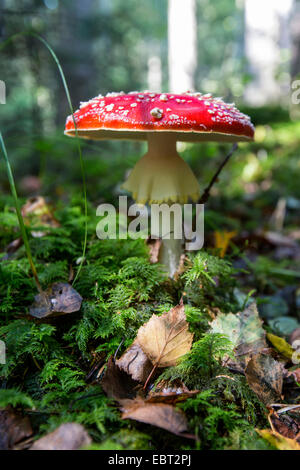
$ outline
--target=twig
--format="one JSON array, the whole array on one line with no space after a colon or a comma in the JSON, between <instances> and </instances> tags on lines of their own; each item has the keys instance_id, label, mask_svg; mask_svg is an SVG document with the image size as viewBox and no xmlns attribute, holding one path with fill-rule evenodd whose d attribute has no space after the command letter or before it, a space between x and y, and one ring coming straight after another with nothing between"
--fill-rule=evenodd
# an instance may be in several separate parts
<instances>
[{"instance_id":1,"label":"twig","mask_svg":"<svg viewBox=\"0 0 300 470\"><path fill-rule=\"evenodd\" d=\"M124 341L124 339L123 337L119 345L118 346L117 350L115 352L114 357L114 361L115 363L116 359L118 352Z\"/></svg>"},{"instance_id":2,"label":"twig","mask_svg":"<svg viewBox=\"0 0 300 470\"><path fill-rule=\"evenodd\" d=\"M209 198L210 194L210 190L217 180L219 175L221 172L223 168L229 160L233 153L237 150L238 146L237 143L235 143L226 157L219 167L217 171L214 175L212 179L209 184L204 191L198 202L198 204L202 204L206 203Z\"/></svg>"}]
</instances>

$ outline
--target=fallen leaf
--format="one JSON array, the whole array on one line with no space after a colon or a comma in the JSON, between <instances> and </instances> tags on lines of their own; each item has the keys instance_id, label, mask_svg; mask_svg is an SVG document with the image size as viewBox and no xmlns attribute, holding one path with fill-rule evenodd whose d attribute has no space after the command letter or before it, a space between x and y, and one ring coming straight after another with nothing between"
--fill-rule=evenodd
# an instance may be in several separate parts
<instances>
[{"instance_id":1,"label":"fallen leaf","mask_svg":"<svg viewBox=\"0 0 300 470\"><path fill-rule=\"evenodd\" d=\"M180 358L190 350L193 338L193 334L188 331L188 325L182 300L180 304L161 316L153 315L147 323L140 327L137 336L137 340L142 349L154 366L144 385L145 390L150 379L157 367L166 367L175 366Z\"/></svg>"},{"instance_id":2,"label":"fallen leaf","mask_svg":"<svg viewBox=\"0 0 300 470\"><path fill-rule=\"evenodd\" d=\"M144 352L153 364L158 367L166 367L175 366L180 358L190 350L193 338L193 334L188 331L188 324L186 319L183 302L181 304L173 308L168 312L160 316L153 315L147 323L140 327L137 336L137 340Z\"/></svg>"},{"instance_id":3,"label":"fallen leaf","mask_svg":"<svg viewBox=\"0 0 300 470\"><path fill-rule=\"evenodd\" d=\"M103 377L101 381L101 385L107 396L114 399L118 401L125 399L134 398L136 395L136 390L137 382L132 379L130 375L119 368L115 363L112 356L110 357Z\"/></svg>"},{"instance_id":4,"label":"fallen leaf","mask_svg":"<svg viewBox=\"0 0 300 470\"><path fill-rule=\"evenodd\" d=\"M30 308L30 315L31 315L37 318L44 318L56 314L63 314L72 313L78 311L81 307L82 298L78 292L69 284L60 282L54 284L46 290L43 294L39 294L35 296L35 300L33 304Z\"/></svg>"},{"instance_id":5,"label":"fallen leaf","mask_svg":"<svg viewBox=\"0 0 300 470\"><path fill-rule=\"evenodd\" d=\"M168 404L158 403L160 404L147 403L140 399L135 400L131 400L124 404L123 410L122 419L130 419L138 421L162 428L177 435L187 432L187 420L185 414L180 410Z\"/></svg>"},{"instance_id":6,"label":"fallen leaf","mask_svg":"<svg viewBox=\"0 0 300 470\"><path fill-rule=\"evenodd\" d=\"M272 409L268 417L269 422L271 426L272 430L287 438L294 439L300 444L300 418L299 414L295 413L293 417L285 413L276 413ZM290 408L293 408L292 405ZM287 409L289 408L287 405Z\"/></svg>"},{"instance_id":7,"label":"fallen leaf","mask_svg":"<svg viewBox=\"0 0 300 470\"><path fill-rule=\"evenodd\" d=\"M226 253L230 242L232 238L233 238L237 235L237 231L229 231L231 232L225 231L216 231L214 232L215 238L215 248L220 251L219 252L219 256L223 259Z\"/></svg>"},{"instance_id":8,"label":"fallen leaf","mask_svg":"<svg viewBox=\"0 0 300 470\"><path fill-rule=\"evenodd\" d=\"M293 377L295 381L296 382L300 383L300 368L293 370L288 372L288 377L290 376L294 376Z\"/></svg>"},{"instance_id":9,"label":"fallen leaf","mask_svg":"<svg viewBox=\"0 0 300 470\"><path fill-rule=\"evenodd\" d=\"M48 227L56 228L60 226L59 222L55 218L46 202L44 198L40 196L33 197L28 199L21 209L21 212L25 222L28 225L39 227L43 226ZM31 233L33 237L41 237L46 235L48 233L46 231L42 231L32 231Z\"/></svg>"},{"instance_id":10,"label":"fallen leaf","mask_svg":"<svg viewBox=\"0 0 300 470\"><path fill-rule=\"evenodd\" d=\"M32 436L33 433L30 422L28 417L24 417L20 414L16 413L13 409L9 408L0 411L0 450L6 450L14 448L14 446L18 444L28 437Z\"/></svg>"},{"instance_id":11,"label":"fallen leaf","mask_svg":"<svg viewBox=\"0 0 300 470\"><path fill-rule=\"evenodd\" d=\"M236 314L231 313L225 314L220 312L214 320L210 324L212 333L219 333L227 336L232 343L235 353L235 361L225 359L225 364L240 371L244 371L246 366L252 355L261 351L267 347L265 336L265 332L262 327L262 321L259 317L256 303L252 303L243 311Z\"/></svg>"},{"instance_id":12,"label":"fallen leaf","mask_svg":"<svg viewBox=\"0 0 300 470\"><path fill-rule=\"evenodd\" d=\"M198 390L188 390L184 383L177 379L171 383L168 381L163 380L156 385L155 389L150 391L145 401L148 403L154 403L175 404L184 401L189 398L196 395L201 392Z\"/></svg>"},{"instance_id":13,"label":"fallen leaf","mask_svg":"<svg viewBox=\"0 0 300 470\"><path fill-rule=\"evenodd\" d=\"M247 381L250 387L264 404L268 405L282 399L283 375L283 368L282 364L273 359L270 355L258 354L251 358L246 367L245 373Z\"/></svg>"},{"instance_id":14,"label":"fallen leaf","mask_svg":"<svg viewBox=\"0 0 300 470\"><path fill-rule=\"evenodd\" d=\"M279 351L282 355L288 359L291 359L295 351L294 350L284 339L268 332L267 337L269 341L270 341L277 351Z\"/></svg>"},{"instance_id":15,"label":"fallen leaf","mask_svg":"<svg viewBox=\"0 0 300 470\"><path fill-rule=\"evenodd\" d=\"M278 433L270 430L256 430L259 435L273 446L277 448L279 450L300 450L300 444L298 444L295 440L287 438L282 436Z\"/></svg>"},{"instance_id":16,"label":"fallen leaf","mask_svg":"<svg viewBox=\"0 0 300 470\"><path fill-rule=\"evenodd\" d=\"M125 352L116 362L119 368L131 375L133 379L139 382L144 383L149 375L153 367L151 362L141 348L138 342L134 341L132 344Z\"/></svg>"},{"instance_id":17,"label":"fallen leaf","mask_svg":"<svg viewBox=\"0 0 300 470\"><path fill-rule=\"evenodd\" d=\"M86 431L83 426L77 423L66 423L61 425L54 431L46 435L34 442L34 443L29 450L77 450L83 447L87 446L91 444L91 439Z\"/></svg>"}]
</instances>

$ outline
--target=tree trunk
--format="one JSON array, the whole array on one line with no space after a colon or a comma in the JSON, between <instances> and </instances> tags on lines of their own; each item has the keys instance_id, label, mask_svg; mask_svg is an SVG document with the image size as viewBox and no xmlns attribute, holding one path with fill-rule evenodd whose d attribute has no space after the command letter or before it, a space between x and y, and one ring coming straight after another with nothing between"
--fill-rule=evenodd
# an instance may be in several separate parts
<instances>
[{"instance_id":1,"label":"tree trunk","mask_svg":"<svg viewBox=\"0 0 300 470\"><path fill-rule=\"evenodd\" d=\"M285 97L288 97L288 92L290 79L289 74L289 60L282 61L282 50L289 50L291 45L289 24L290 16L293 0L245 0L245 41L246 57L248 60L250 72L253 78L245 92L245 99L250 105L259 106L274 102L277 103Z\"/></svg>"},{"instance_id":2,"label":"tree trunk","mask_svg":"<svg viewBox=\"0 0 300 470\"><path fill-rule=\"evenodd\" d=\"M197 32L196 9L196 0L169 0L168 7L168 52L169 74L169 91L181 93L188 90L194 90L194 76L197 64Z\"/></svg>"}]
</instances>

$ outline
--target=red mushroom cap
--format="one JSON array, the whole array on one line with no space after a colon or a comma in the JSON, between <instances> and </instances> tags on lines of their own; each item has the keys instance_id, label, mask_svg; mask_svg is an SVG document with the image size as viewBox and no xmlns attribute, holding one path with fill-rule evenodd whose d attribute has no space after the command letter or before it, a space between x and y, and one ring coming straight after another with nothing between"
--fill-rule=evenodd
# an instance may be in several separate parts
<instances>
[{"instance_id":1,"label":"red mushroom cap","mask_svg":"<svg viewBox=\"0 0 300 470\"><path fill-rule=\"evenodd\" d=\"M116 93L109 93L104 97L100 95L87 102L81 103L80 109L74 113L76 123L79 136L92 139L147 139L147 134L155 131L176 133L177 141L243 141L252 140L254 135L254 128L248 116L241 113L233 104L227 104L220 98L213 98L210 94L192 93L188 92L183 94L156 93L146 92ZM73 117L69 116L66 121L65 134L71 136L75 135Z\"/></svg>"}]
</instances>

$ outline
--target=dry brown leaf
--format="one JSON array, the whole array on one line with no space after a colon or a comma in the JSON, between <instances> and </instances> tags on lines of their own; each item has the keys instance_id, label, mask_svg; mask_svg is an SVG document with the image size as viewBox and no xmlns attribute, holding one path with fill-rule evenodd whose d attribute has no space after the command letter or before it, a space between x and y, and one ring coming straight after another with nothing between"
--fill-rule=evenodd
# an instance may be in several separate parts
<instances>
[{"instance_id":1,"label":"dry brown leaf","mask_svg":"<svg viewBox=\"0 0 300 470\"><path fill-rule=\"evenodd\" d=\"M5 450L12 449L13 447L32 435L33 433L30 422L28 417L24 417L16 412L10 408L6 408L8 409L0 410L0 450Z\"/></svg>"},{"instance_id":2,"label":"dry brown leaf","mask_svg":"<svg viewBox=\"0 0 300 470\"><path fill-rule=\"evenodd\" d=\"M63 314L72 313L78 311L81 306L82 298L78 292L68 283L55 283L42 294L35 295L35 300L33 304L30 308L30 315L31 315L37 318L43 318L55 314Z\"/></svg>"},{"instance_id":3,"label":"dry brown leaf","mask_svg":"<svg viewBox=\"0 0 300 470\"><path fill-rule=\"evenodd\" d=\"M101 381L101 385L107 396L114 399L118 401L125 399L134 398L136 395L136 390L137 382L132 379L130 375L119 368L114 362L113 358L111 356L108 361L107 367L102 380Z\"/></svg>"},{"instance_id":4,"label":"dry brown leaf","mask_svg":"<svg viewBox=\"0 0 300 470\"><path fill-rule=\"evenodd\" d=\"M77 423L66 423L61 425L54 431L46 435L34 442L30 449L31 450L77 450L83 447L87 446L91 444L91 439L86 431L83 426Z\"/></svg>"},{"instance_id":5,"label":"dry brown leaf","mask_svg":"<svg viewBox=\"0 0 300 470\"><path fill-rule=\"evenodd\" d=\"M146 355L141 348L138 342L135 340L129 348L125 352L116 362L117 366L121 369L128 374L130 374L133 379L139 382L144 383L149 375L152 369L152 365L150 361Z\"/></svg>"},{"instance_id":6,"label":"dry brown leaf","mask_svg":"<svg viewBox=\"0 0 300 470\"><path fill-rule=\"evenodd\" d=\"M183 412L168 404L158 403L160 404L147 403L139 398L135 400L130 400L124 403L122 419L130 419L153 425L159 427L175 434L180 435L187 431L187 422L185 414Z\"/></svg>"},{"instance_id":7,"label":"dry brown leaf","mask_svg":"<svg viewBox=\"0 0 300 470\"><path fill-rule=\"evenodd\" d=\"M198 394L200 390L194 390L190 391L183 382L178 379L171 383L167 381L163 380L156 385L155 390L151 390L148 395L146 401L148 403L156 403L173 404L184 401L189 398Z\"/></svg>"},{"instance_id":8,"label":"dry brown leaf","mask_svg":"<svg viewBox=\"0 0 300 470\"><path fill-rule=\"evenodd\" d=\"M262 402L267 405L276 402L281 399L283 383L283 368L282 364L273 359L271 356L262 354L257 354L248 362L245 373L248 384Z\"/></svg>"},{"instance_id":9,"label":"dry brown leaf","mask_svg":"<svg viewBox=\"0 0 300 470\"><path fill-rule=\"evenodd\" d=\"M273 431L285 437L291 439L295 439L300 445L300 417L298 412L294 413L293 416L285 413L278 414L272 409L268 417L269 422ZM293 413L289 410L291 415Z\"/></svg>"},{"instance_id":10,"label":"dry brown leaf","mask_svg":"<svg viewBox=\"0 0 300 470\"><path fill-rule=\"evenodd\" d=\"M292 376L294 378L295 382L300 382L300 368L298 368L294 370L288 372L287 375L288 377Z\"/></svg>"},{"instance_id":11,"label":"dry brown leaf","mask_svg":"<svg viewBox=\"0 0 300 470\"><path fill-rule=\"evenodd\" d=\"M153 315L147 323L140 327L137 336L137 340L143 350L154 366L159 367L166 367L175 366L178 360L191 349L193 334L188 331L188 322L187 324L183 302L181 304L171 309L168 313L165 313L161 316Z\"/></svg>"}]
</instances>

